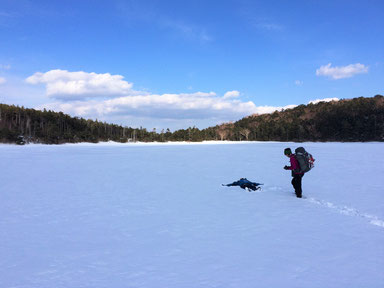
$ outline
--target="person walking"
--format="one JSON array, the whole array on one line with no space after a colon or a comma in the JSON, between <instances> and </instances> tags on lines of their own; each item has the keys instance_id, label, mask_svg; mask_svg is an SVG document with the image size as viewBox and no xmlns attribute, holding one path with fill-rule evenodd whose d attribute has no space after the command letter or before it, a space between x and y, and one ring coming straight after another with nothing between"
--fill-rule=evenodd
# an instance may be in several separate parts
<instances>
[{"instance_id":1,"label":"person walking","mask_svg":"<svg viewBox=\"0 0 384 288\"><path fill-rule=\"evenodd\" d=\"M298 198L302 198L302 179L304 175L304 172L302 172L299 163L289 147L284 150L284 154L290 159L290 166L284 166L285 171L286 170L291 170L292 176L293 177L291 183L294 187L295 193Z\"/></svg>"}]
</instances>

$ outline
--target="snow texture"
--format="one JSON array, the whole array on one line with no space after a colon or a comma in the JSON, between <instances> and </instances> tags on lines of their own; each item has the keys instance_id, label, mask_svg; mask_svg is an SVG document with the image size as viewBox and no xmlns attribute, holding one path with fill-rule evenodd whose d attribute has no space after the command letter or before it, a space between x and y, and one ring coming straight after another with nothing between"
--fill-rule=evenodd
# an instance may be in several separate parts
<instances>
[{"instance_id":1,"label":"snow texture","mask_svg":"<svg viewBox=\"0 0 384 288\"><path fill-rule=\"evenodd\" d=\"M22 146L0 145L1 162L0 219L0 288L104 287L112 288L135 287L155 288L220 287L246 288L263 287L329 287L384 287L384 161L384 145L380 143L252 143L214 143L192 144L90 144L53 146L35 145ZM296 198L290 183L290 172L282 169L289 161L283 154L283 148L303 146L316 158L315 168L303 177L303 199ZM261 191L248 192L238 187L222 187L221 183L230 183L242 177L264 184Z\"/></svg>"}]
</instances>

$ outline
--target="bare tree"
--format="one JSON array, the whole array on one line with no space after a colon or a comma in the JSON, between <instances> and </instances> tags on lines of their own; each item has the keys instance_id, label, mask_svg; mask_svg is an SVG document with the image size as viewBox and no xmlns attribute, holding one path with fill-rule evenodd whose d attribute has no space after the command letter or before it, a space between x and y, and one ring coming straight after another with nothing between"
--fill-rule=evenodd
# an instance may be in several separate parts
<instances>
[{"instance_id":1,"label":"bare tree","mask_svg":"<svg viewBox=\"0 0 384 288\"><path fill-rule=\"evenodd\" d=\"M240 131L240 134L245 137L248 142L249 135L251 131L250 130L246 128L242 128Z\"/></svg>"},{"instance_id":2,"label":"bare tree","mask_svg":"<svg viewBox=\"0 0 384 288\"><path fill-rule=\"evenodd\" d=\"M222 141L226 139L229 133L228 130L227 130L225 125L220 125L217 130L218 131L216 131L219 136L221 140Z\"/></svg>"}]
</instances>

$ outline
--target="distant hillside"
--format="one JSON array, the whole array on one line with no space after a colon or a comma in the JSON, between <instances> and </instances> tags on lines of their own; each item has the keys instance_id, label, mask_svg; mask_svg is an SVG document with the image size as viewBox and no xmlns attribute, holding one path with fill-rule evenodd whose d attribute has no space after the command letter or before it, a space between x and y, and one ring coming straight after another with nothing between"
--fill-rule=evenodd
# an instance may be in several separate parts
<instances>
[{"instance_id":1,"label":"distant hillside","mask_svg":"<svg viewBox=\"0 0 384 288\"><path fill-rule=\"evenodd\" d=\"M359 98L329 102L321 102L317 104L301 105L295 108L270 114L254 115L242 119L234 123L227 123L201 130L194 127L178 130L172 133L169 129L158 132L154 129L148 132L144 127L139 129L112 124L70 116L61 112L43 111L10 105L0 104L0 141L4 143L39 143L54 144L84 142L115 141L119 142L138 141L148 142L153 141L192 141L215 140L228 140L239 141L243 140L274 141L384 141L384 97L379 94L372 98Z\"/></svg>"},{"instance_id":2,"label":"distant hillside","mask_svg":"<svg viewBox=\"0 0 384 288\"><path fill-rule=\"evenodd\" d=\"M217 133L222 140L248 140L271 141L384 141L384 97L379 94L372 98L365 98L363 97L345 100L326 102L321 102L317 104L301 105L297 107L283 111L270 114L254 115L244 118L234 123L223 124L216 127Z\"/></svg>"}]
</instances>

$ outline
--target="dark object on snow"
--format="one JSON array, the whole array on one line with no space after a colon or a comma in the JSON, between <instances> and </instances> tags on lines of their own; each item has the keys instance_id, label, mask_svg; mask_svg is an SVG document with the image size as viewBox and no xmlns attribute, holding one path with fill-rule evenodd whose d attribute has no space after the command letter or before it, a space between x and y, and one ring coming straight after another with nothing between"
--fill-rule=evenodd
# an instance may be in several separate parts
<instances>
[{"instance_id":1,"label":"dark object on snow","mask_svg":"<svg viewBox=\"0 0 384 288\"><path fill-rule=\"evenodd\" d=\"M260 185L262 185L264 184L252 182L248 180L245 178L241 178L241 179L230 184L221 184L224 186L239 186L243 189L251 190L255 191L261 189Z\"/></svg>"},{"instance_id":2,"label":"dark object on snow","mask_svg":"<svg viewBox=\"0 0 384 288\"><path fill-rule=\"evenodd\" d=\"M18 136L16 140L16 144L21 145L25 145L26 143L24 138L25 137L21 135L19 136Z\"/></svg>"}]
</instances>

